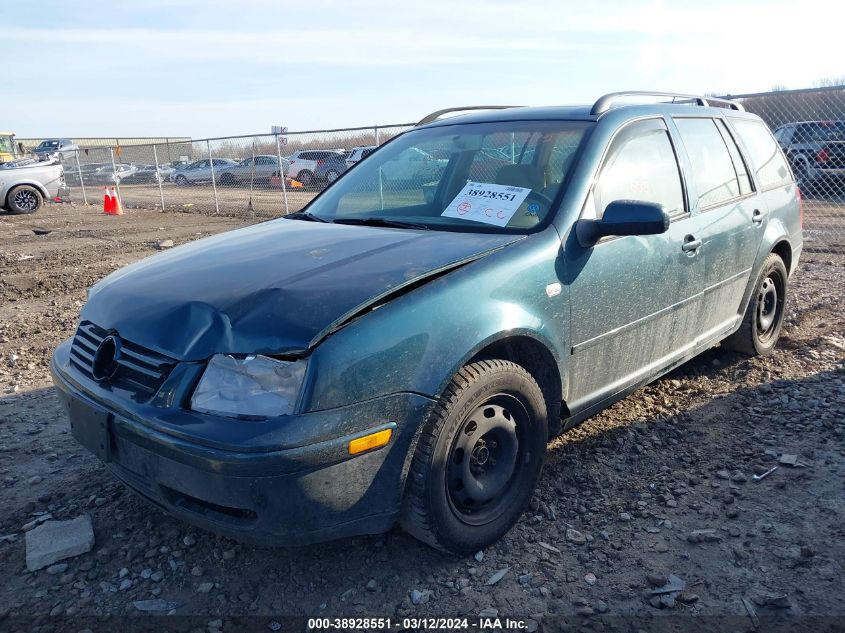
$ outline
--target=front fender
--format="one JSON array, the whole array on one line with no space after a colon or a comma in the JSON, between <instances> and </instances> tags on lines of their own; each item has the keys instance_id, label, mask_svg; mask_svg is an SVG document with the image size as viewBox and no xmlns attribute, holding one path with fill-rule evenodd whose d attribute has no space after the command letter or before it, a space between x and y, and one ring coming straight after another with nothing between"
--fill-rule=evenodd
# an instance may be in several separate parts
<instances>
[{"instance_id":1,"label":"front fender","mask_svg":"<svg viewBox=\"0 0 845 633\"><path fill-rule=\"evenodd\" d=\"M551 228L465 266L395 299L355 320L330 336L314 349L309 364L309 372L303 402L306 411L317 411L392 393L413 392L434 398L439 395L460 367L487 345L510 336L530 337L548 348L560 367L566 342L569 338L568 299L565 292L550 298L543 289L556 281L555 260L561 244L555 230Z\"/></svg>"}]
</instances>

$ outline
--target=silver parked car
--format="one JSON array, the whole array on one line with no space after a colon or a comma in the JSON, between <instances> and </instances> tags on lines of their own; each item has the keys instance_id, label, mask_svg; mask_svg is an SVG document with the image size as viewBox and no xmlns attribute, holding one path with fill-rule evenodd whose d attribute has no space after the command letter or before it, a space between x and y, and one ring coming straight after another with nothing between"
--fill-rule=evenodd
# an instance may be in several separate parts
<instances>
[{"instance_id":1,"label":"silver parked car","mask_svg":"<svg viewBox=\"0 0 845 633\"><path fill-rule=\"evenodd\" d=\"M37 156L52 156L57 154L61 156L66 155L72 155L79 150L79 146L69 139L44 139L32 152Z\"/></svg>"},{"instance_id":2,"label":"silver parked car","mask_svg":"<svg viewBox=\"0 0 845 633\"><path fill-rule=\"evenodd\" d=\"M138 169L137 165L126 163L119 163L113 166L107 163L102 167L92 174L90 179L93 184L100 184L113 185L134 174Z\"/></svg>"},{"instance_id":3,"label":"silver parked car","mask_svg":"<svg viewBox=\"0 0 845 633\"><path fill-rule=\"evenodd\" d=\"M279 176L279 160L277 156L271 155L260 155L247 158L232 166L221 168L217 178L219 183L225 185L233 185L252 181L266 183L274 176ZM282 167L285 177L289 174L290 163L287 159L282 159Z\"/></svg>"},{"instance_id":4,"label":"silver parked car","mask_svg":"<svg viewBox=\"0 0 845 633\"><path fill-rule=\"evenodd\" d=\"M29 159L20 159L4 163L0 168L0 208L5 209L15 214L32 214L41 208L46 200L51 200L66 194L66 190L62 164L53 158L40 161Z\"/></svg>"},{"instance_id":5,"label":"silver parked car","mask_svg":"<svg viewBox=\"0 0 845 633\"><path fill-rule=\"evenodd\" d=\"M236 161L230 159L220 158L214 158L212 159L205 159L196 161L174 171L170 176L170 180L176 184L182 186L193 184L208 183L212 181L212 160L213 162L214 179L218 181L222 172L227 168L237 165Z\"/></svg>"}]
</instances>

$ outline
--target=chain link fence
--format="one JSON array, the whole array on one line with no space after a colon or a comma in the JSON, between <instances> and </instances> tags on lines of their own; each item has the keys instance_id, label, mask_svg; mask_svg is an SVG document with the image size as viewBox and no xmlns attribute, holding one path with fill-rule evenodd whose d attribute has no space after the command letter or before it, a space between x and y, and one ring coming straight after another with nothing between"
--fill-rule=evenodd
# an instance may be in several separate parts
<instances>
[{"instance_id":1,"label":"chain link fence","mask_svg":"<svg viewBox=\"0 0 845 633\"><path fill-rule=\"evenodd\" d=\"M317 194L369 150L410 128L412 124L393 124L384 126L203 139L166 139L152 143L129 142L124 144L82 145L77 153L64 156L65 175L70 191L70 200L96 205L102 200L105 188L114 188L125 209L155 209L231 216L259 220L280 216L300 210Z\"/></svg>"},{"instance_id":2,"label":"chain link fence","mask_svg":"<svg viewBox=\"0 0 845 633\"><path fill-rule=\"evenodd\" d=\"M760 116L770 127L789 161L803 196L805 251L845 255L845 85L727 96L742 103L746 110Z\"/></svg>"},{"instance_id":3,"label":"chain link fence","mask_svg":"<svg viewBox=\"0 0 845 633\"><path fill-rule=\"evenodd\" d=\"M105 186L118 188L124 208L173 210L225 215L260 220L301 210L314 196L372 148L412 127L410 123L384 126L194 140L187 138L166 138L147 143L144 139L98 139L88 147L80 143L78 155L64 159L72 200L99 204ZM749 111L757 114L770 126L787 157L803 193L806 248L811 251L845 253L845 85L819 88L726 96L740 102Z\"/></svg>"}]
</instances>

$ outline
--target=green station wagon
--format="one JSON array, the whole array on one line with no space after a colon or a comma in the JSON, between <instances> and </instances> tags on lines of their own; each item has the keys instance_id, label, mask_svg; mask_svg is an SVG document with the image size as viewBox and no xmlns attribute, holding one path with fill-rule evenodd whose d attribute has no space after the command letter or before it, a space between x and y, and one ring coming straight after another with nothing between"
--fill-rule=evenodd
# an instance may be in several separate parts
<instances>
[{"instance_id":1,"label":"green station wagon","mask_svg":"<svg viewBox=\"0 0 845 633\"><path fill-rule=\"evenodd\" d=\"M92 287L76 333L55 350L51 368L77 440L106 462L113 474L146 499L186 521L244 541L287 546L387 530L397 523L427 544L456 553L474 552L497 540L519 519L540 476L548 440L716 344L752 355L771 352L782 327L789 278L797 265L802 245L801 197L780 148L762 121L731 101L660 93L615 93L584 107L485 107L436 112L350 169L299 213L182 246L117 271ZM418 165L413 169L391 169L395 162Z\"/></svg>"}]
</instances>

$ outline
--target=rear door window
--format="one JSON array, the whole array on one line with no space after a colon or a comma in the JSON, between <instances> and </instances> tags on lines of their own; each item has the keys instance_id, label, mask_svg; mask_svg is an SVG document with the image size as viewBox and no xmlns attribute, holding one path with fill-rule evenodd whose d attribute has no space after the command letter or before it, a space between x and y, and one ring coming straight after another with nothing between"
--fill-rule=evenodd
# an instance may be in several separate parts
<instances>
[{"instance_id":1,"label":"rear door window","mask_svg":"<svg viewBox=\"0 0 845 633\"><path fill-rule=\"evenodd\" d=\"M704 208L720 204L740 196L740 188L736 171L725 141L714 120L709 118L677 118L675 122L690 161L692 172L692 179L695 183L700 207Z\"/></svg>"},{"instance_id":2,"label":"rear door window","mask_svg":"<svg viewBox=\"0 0 845 633\"><path fill-rule=\"evenodd\" d=\"M777 143L769 130L763 122L758 120L731 118L731 123L747 151L760 188L764 189L786 184L792 182L791 173L784 157Z\"/></svg>"}]
</instances>

